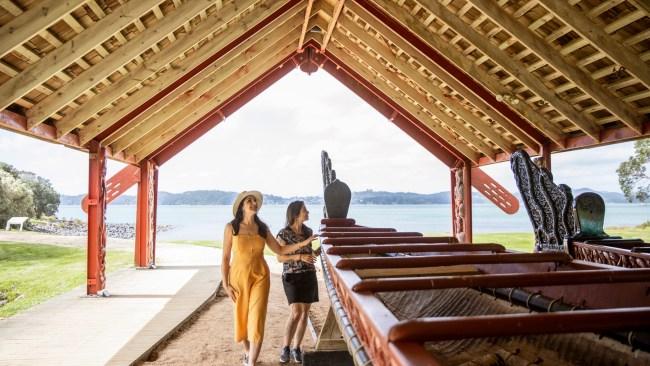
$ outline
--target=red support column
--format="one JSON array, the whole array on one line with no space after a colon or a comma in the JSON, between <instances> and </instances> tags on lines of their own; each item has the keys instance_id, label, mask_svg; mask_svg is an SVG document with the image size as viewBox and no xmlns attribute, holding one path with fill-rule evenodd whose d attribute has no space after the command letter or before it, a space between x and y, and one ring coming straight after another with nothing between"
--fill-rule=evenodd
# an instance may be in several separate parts
<instances>
[{"instance_id":1,"label":"red support column","mask_svg":"<svg viewBox=\"0 0 650 366\"><path fill-rule=\"evenodd\" d=\"M471 185L471 166L466 162L450 170L451 176L451 198L452 220L452 234L457 238L460 243L472 243L472 208Z\"/></svg>"},{"instance_id":2,"label":"red support column","mask_svg":"<svg viewBox=\"0 0 650 366\"><path fill-rule=\"evenodd\" d=\"M551 160L551 144L547 142L541 145L540 153L542 161L542 166L548 170L550 173L552 167Z\"/></svg>"},{"instance_id":3,"label":"red support column","mask_svg":"<svg viewBox=\"0 0 650 366\"><path fill-rule=\"evenodd\" d=\"M135 267L152 267L154 264L154 249L155 227L155 199L156 181L155 164L150 160L146 160L140 163L140 181L138 185L136 225L135 260Z\"/></svg>"},{"instance_id":4,"label":"red support column","mask_svg":"<svg viewBox=\"0 0 650 366\"><path fill-rule=\"evenodd\" d=\"M106 189L105 185L106 163L106 155L105 148L101 147L99 143L93 140L89 144L89 168L88 211L88 228L87 251L87 295L96 295L104 290L105 286L105 259L106 237L105 217L106 203Z\"/></svg>"}]
</instances>

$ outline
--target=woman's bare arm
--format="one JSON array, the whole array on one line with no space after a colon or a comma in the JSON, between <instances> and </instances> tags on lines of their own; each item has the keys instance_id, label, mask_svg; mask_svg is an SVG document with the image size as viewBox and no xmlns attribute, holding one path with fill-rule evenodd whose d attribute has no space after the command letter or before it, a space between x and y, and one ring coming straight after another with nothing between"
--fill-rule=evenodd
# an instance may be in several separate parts
<instances>
[{"instance_id":1,"label":"woman's bare arm","mask_svg":"<svg viewBox=\"0 0 650 366\"><path fill-rule=\"evenodd\" d=\"M301 242L294 244L281 245L268 230L266 237L266 243L272 251L278 255L284 255L292 253L301 248L305 246L310 244L311 242L317 238L317 236L313 235L307 239Z\"/></svg>"},{"instance_id":2,"label":"woman's bare arm","mask_svg":"<svg viewBox=\"0 0 650 366\"><path fill-rule=\"evenodd\" d=\"M224 230L222 257L221 269L222 277L222 281L223 287L226 292L230 298L234 301L236 301L236 294L232 289L230 285L230 281L229 277L232 245L233 229L231 224L227 224Z\"/></svg>"}]
</instances>

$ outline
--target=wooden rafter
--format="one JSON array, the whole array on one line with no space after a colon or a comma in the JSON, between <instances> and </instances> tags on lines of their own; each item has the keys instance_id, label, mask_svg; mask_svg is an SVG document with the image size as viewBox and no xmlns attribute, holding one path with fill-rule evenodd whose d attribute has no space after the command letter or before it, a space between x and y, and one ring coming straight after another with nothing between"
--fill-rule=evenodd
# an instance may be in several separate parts
<instances>
[{"instance_id":1,"label":"wooden rafter","mask_svg":"<svg viewBox=\"0 0 650 366\"><path fill-rule=\"evenodd\" d=\"M323 40L321 44L320 52L323 53L326 49L337 23L345 2L345 0L338 0L328 25L327 26L327 31L323 36Z\"/></svg>"},{"instance_id":2,"label":"wooden rafter","mask_svg":"<svg viewBox=\"0 0 650 366\"><path fill-rule=\"evenodd\" d=\"M516 123L523 123L519 120L515 121L510 121L477 95L465 85L460 82L447 71L427 57L405 40L393 30L384 24L363 8L354 2L350 2L345 5L354 13L362 18L365 23L369 25L377 32L387 39L416 62L434 75L444 83L483 113L501 126L528 147L537 150L542 141L543 137L538 134L533 137L527 135ZM558 143L562 142L564 138L559 129L553 129L544 132L553 140ZM357 23L343 16L338 22L348 29L354 26L361 27ZM536 114L538 120L544 120L542 116L531 110L532 113ZM496 103L493 97L491 97L491 102Z\"/></svg>"},{"instance_id":3,"label":"wooden rafter","mask_svg":"<svg viewBox=\"0 0 650 366\"><path fill-rule=\"evenodd\" d=\"M619 65L623 66L628 72L637 78L648 88L650 88L650 69L640 58L627 48L615 40L610 38L606 32L581 12L572 6L562 1L542 0L538 0L541 5L576 31L582 37L590 42L596 48Z\"/></svg>"},{"instance_id":4,"label":"wooden rafter","mask_svg":"<svg viewBox=\"0 0 650 366\"><path fill-rule=\"evenodd\" d=\"M379 77L398 87L400 91L394 91L394 94L400 95L404 93L402 106L411 113L417 116L430 128L443 139L445 137L440 135L446 129L439 123L443 123L450 129L477 148L485 156L494 158L496 154L494 150L472 131L465 127L464 124L450 116L446 112L442 111L404 81L394 75L389 71L376 59L368 54L355 43L346 37L335 37L335 39L343 46L374 70ZM341 55L336 52L332 51L334 55L346 62L360 62L353 59L351 55ZM421 109L408 100L410 98L420 105L423 109ZM387 88L393 88L387 84Z\"/></svg>"},{"instance_id":5,"label":"wooden rafter","mask_svg":"<svg viewBox=\"0 0 650 366\"><path fill-rule=\"evenodd\" d=\"M286 20L284 24L271 34L258 33L252 38L242 43L215 62L212 74L207 76L194 85L192 89L182 94L146 119L138 122L134 128L110 145L115 150L122 151L138 141L152 130L172 119L181 117L188 109L188 105L197 105L205 102L202 96L212 90L231 74L236 72L241 66L247 64L262 54L272 53L275 49L283 47L286 43L286 39L281 38L292 32L301 24L300 16L295 16ZM290 37L295 38L295 34Z\"/></svg>"},{"instance_id":6,"label":"wooden rafter","mask_svg":"<svg viewBox=\"0 0 650 366\"><path fill-rule=\"evenodd\" d=\"M127 3L119 8L113 13L100 20L74 38L46 55L37 62L29 66L17 75L0 86L0 109L4 109L16 100L26 94L31 90L38 87L59 72L74 62L86 63L81 57L93 49L99 44L132 22L134 18L138 18L146 12L154 5L163 0L141 0ZM30 123L30 127L37 125Z\"/></svg>"},{"instance_id":7,"label":"wooden rafter","mask_svg":"<svg viewBox=\"0 0 650 366\"><path fill-rule=\"evenodd\" d=\"M196 122L217 106L238 92L245 86L266 72L271 67L295 52L298 41L298 27L293 34L286 35L284 39L290 38L294 39L288 44L279 50L276 46L276 53L269 57L258 57L246 67L241 67L205 94L205 96L188 105L164 124L153 130L139 141L125 150L126 155L135 155L135 160L140 161L172 139L179 133Z\"/></svg>"},{"instance_id":8,"label":"wooden rafter","mask_svg":"<svg viewBox=\"0 0 650 366\"><path fill-rule=\"evenodd\" d=\"M149 83L118 103L108 111L80 129L79 135L83 142L90 141L130 114L137 108L150 101L160 92L168 89L185 76L189 79L201 79L205 73L211 73L214 66L208 66L203 70L196 72L197 67L211 61L216 61L215 56L232 42L246 34L260 22L270 16L282 6L283 2L276 2L269 8L258 8L241 18L241 26L234 26L230 31L205 45L178 62L174 63L174 67L164 73L153 82ZM209 17L194 28L192 33L162 51L148 60L147 64L132 72L133 77L121 79L100 98L94 98L57 123L58 129L65 130L78 126L113 101L153 74L153 70L168 63L212 33L217 28L240 15L253 0L249 0L236 6L230 4L221 9L218 17ZM193 84L188 80L154 103L144 111L114 133L104 144L111 144L138 123L134 120L141 121L186 91ZM304 5L298 5L287 12L288 17L300 10ZM277 26L285 19L283 15L269 27Z\"/></svg>"},{"instance_id":9,"label":"wooden rafter","mask_svg":"<svg viewBox=\"0 0 650 366\"><path fill-rule=\"evenodd\" d=\"M0 44L0 58L4 56L27 41L77 8L89 0L72 0L68 1L52 0L48 0L29 9L0 28L0 38L2 41Z\"/></svg>"},{"instance_id":10,"label":"wooden rafter","mask_svg":"<svg viewBox=\"0 0 650 366\"><path fill-rule=\"evenodd\" d=\"M630 106L621 101L611 92L603 88L594 80L576 66L570 64L564 59L541 38L521 23L515 20L502 8L487 0L469 0L473 5L494 21L498 25L506 30L537 55L555 69L562 73L565 77L603 106L627 125L641 134L642 120L641 116L631 111ZM474 34L469 31L465 33L458 29L459 34L470 37ZM477 42L480 36L472 38L471 42ZM647 65L645 73L650 76ZM444 16L445 22L450 19Z\"/></svg>"},{"instance_id":11,"label":"wooden rafter","mask_svg":"<svg viewBox=\"0 0 650 366\"><path fill-rule=\"evenodd\" d=\"M99 62L70 82L66 84L54 93L38 103L28 110L27 115L31 125L39 124L69 103L123 66L170 34L197 15L201 11L213 5L211 0L197 0L191 2L187 2L157 23L156 26L148 28L139 33L127 43L114 52L109 54Z\"/></svg>"},{"instance_id":12,"label":"wooden rafter","mask_svg":"<svg viewBox=\"0 0 650 366\"><path fill-rule=\"evenodd\" d=\"M303 26L301 30L300 37L298 45L298 52L302 52L306 34L308 30L309 19L310 19L311 14L314 1L315 0L308 0L307 6L304 18L303 25Z\"/></svg>"},{"instance_id":13,"label":"wooden rafter","mask_svg":"<svg viewBox=\"0 0 650 366\"><path fill-rule=\"evenodd\" d=\"M349 22L344 22L345 17L339 20L339 25L351 32L361 41L398 70L410 79L426 92L440 104L445 105L444 109L450 109L465 121L469 123L482 134L488 138L503 150L509 153L515 152L515 148L511 142L504 138L491 126L486 123L466 109L456 100L445 95L437 86L433 85L430 80L421 74L405 61L401 60L398 56L394 55L388 47L369 35L362 29ZM428 109L432 108L425 106Z\"/></svg>"},{"instance_id":14,"label":"wooden rafter","mask_svg":"<svg viewBox=\"0 0 650 366\"><path fill-rule=\"evenodd\" d=\"M595 140L598 140L599 127L592 118L580 113L567 102L559 98L552 92L537 78L532 75L524 68L513 61L507 54L493 46L488 45L483 41L483 37L464 23L441 4L431 3L427 10L441 17L441 21L450 23L451 27L456 26L461 28L458 32L470 37L469 41L478 43L477 47L481 46L480 50L511 74L516 75L522 84L526 85L529 89L556 108L563 115ZM457 63L463 65L466 72L477 77L483 83L487 83L487 79L492 79L498 83L494 76L490 75L461 54L447 43L429 31L426 26L408 12L391 1L385 0L373 0L389 15L409 28L437 51L445 55ZM504 90L506 95L513 92L503 86L499 89ZM512 103L514 107L523 103Z\"/></svg>"}]
</instances>

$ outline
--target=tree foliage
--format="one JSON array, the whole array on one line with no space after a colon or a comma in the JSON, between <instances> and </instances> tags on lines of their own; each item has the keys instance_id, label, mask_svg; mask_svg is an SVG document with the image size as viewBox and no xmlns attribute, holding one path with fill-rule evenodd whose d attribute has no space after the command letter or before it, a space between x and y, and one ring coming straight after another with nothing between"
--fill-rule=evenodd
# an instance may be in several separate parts
<instances>
[{"instance_id":1,"label":"tree foliage","mask_svg":"<svg viewBox=\"0 0 650 366\"><path fill-rule=\"evenodd\" d=\"M0 162L0 225L4 226L9 218L16 216L36 217L40 217L44 215L50 216L55 214L60 203L60 196L54 189L49 180L38 176L32 172L20 171L8 164Z\"/></svg>"},{"instance_id":2,"label":"tree foliage","mask_svg":"<svg viewBox=\"0 0 650 366\"><path fill-rule=\"evenodd\" d=\"M34 216L35 212L34 207L33 193L26 183L21 180L16 178L7 171L0 169L0 225L4 226L9 218L15 216L24 216L29 217Z\"/></svg>"},{"instance_id":3,"label":"tree foliage","mask_svg":"<svg viewBox=\"0 0 650 366\"><path fill-rule=\"evenodd\" d=\"M634 155L630 157L627 161L621 163L617 171L619 179L619 184L621 189L628 201L636 200L642 202L650 201L650 176L647 169L650 165L650 139L645 139L636 141L634 146L635 150Z\"/></svg>"}]
</instances>

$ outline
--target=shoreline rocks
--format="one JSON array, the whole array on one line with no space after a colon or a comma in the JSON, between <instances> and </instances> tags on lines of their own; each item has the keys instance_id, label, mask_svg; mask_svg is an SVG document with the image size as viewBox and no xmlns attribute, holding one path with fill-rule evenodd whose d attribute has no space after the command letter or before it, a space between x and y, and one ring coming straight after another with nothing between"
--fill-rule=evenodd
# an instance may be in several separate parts
<instances>
[{"instance_id":1,"label":"shoreline rocks","mask_svg":"<svg viewBox=\"0 0 650 366\"><path fill-rule=\"evenodd\" d=\"M57 220L44 221L38 220L30 220L25 228L30 231L67 236L82 236L87 235L87 223L80 220ZM135 237L135 224L129 223L107 223L107 237L122 239L131 239ZM173 229L173 225L157 225L157 232L163 232Z\"/></svg>"}]
</instances>

